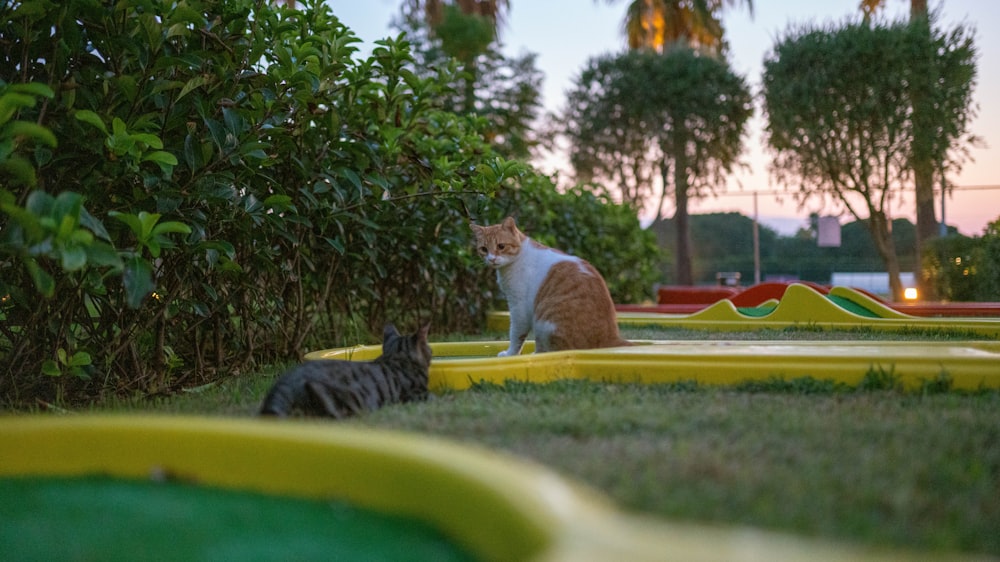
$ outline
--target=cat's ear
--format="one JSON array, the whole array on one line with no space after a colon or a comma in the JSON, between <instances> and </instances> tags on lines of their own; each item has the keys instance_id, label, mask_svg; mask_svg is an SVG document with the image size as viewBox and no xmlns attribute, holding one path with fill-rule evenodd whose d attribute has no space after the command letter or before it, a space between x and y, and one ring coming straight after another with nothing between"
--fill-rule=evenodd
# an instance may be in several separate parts
<instances>
[{"instance_id":1,"label":"cat's ear","mask_svg":"<svg viewBox=\"0 0 1000 562\"><path fill-rule=\"evenodd\" d=\"M428 362L432 359L433 351L428 341L428 337L430 326L430 322L428 321L421 326L410 338L416 352L425 358Z\"/></svg>"},{"instance_id":2,"label":"cat's ear","mask_svg":"<svg viewBox=\"0 0 1000 562\"><path fill-rule=\"evenodd\" d=\"M508 216L503 220L502 225L505 229L512 230L516 230L517 228L515 220L513 216Z\"/></svg>"},{"instance_id":3,"label":"cat's ear","mask_svg":"<svg viewBox=\"0 0 1000 562\"><path fill-rule=\"evenodd\" d=\"M387 341L391 338L400 336L399 332L393 324L386 324L384 328L383 335L383 343Z\"/></svg>"},{"instance_id":4,"label":"cat's ear","mask_svg":"<svg viewBox=\"0 0 1000 562\"><path fill-rule=\"evenodd\" d=\"M483 227L476 224L470 222L469 225L471 229L474 233L478 235L481 231Z\"/></svg>"}]
</instances>

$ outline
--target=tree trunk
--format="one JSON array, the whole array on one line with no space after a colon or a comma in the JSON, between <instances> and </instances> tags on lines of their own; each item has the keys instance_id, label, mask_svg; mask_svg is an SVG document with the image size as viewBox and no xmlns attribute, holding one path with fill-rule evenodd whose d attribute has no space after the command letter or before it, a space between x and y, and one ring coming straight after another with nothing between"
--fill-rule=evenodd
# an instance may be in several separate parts
<instances>
[{"instance_id":1,"label":"tree trunk","mask_svg":"<svg viewBox=\"0 0 1000 562\"><path fill-rule=\"evenodd\" d=\"M675 202L676 209L674 219L676 230L675 270L677 285L693 285L692 263L688 205L688 170L686 154L686 143L683 139L684 135L681 133L676 135L677 141L673 146Z\"/></svg>"},{"instance_id":2,"label":"tree trunk","mask_svg":"<svg viewBox=\"0 0 1000 562\"><path fill-rule=\"evenodd\" d=\"M663 207L668 194L670 168L669 161L665 159L663 159L660 166L661 186L661 191L655 215L654 222L659 222L663 217ZM638 197L636 201L638 205Z\"/></svg>"},{"instance_id":3,"label":"tree trunk","mask_svg":"<svg viewBox=\"0 0 1000 562\"><path fill-rule=\"evenodd\" d=\"M935 109L929 106L929 89L933 87L932 76L915 76L920 83L913 90L911 94L913 134L912 168L914 176L916 207L916 239L914 272L920 294L925 299L935 299L933 284L923 270L922 254L930 241L938 236L938 226L935 215L933 186L935 165L931 148L935 131L927 125L926 115ZM928 35L926 46L930 49L930 25L926 0L911 0L910 24L921 26ZM929 73L930 66L924 60L915 67ZM927 58L933 57L933 52L927 52Z\"/></svg>"},{"instance_id":4,"label":"tree trunk","mask_svg":"<svg viewBox=\"0 0 1000 562\"><path fill-rule=\"evenodd\" d=\"M675 197L677 206L674 218L676 232L675 273L677 284L682 285L693 285L691 246L689 232L689 216L687 208L687 191L678 189Z\"/></svg>"},{"instance_id":5,"label":"tree trunk","mask_svg":"<svg viewBox=\"0 0 1000 562\"><path fill-rule=\"evenodd\" d=\"M916 240L915 244L916 262L913 267L921 298L934 300L936 297L933 283L929 275L925 275L922 256L924 251L932 240L937 237L939 231L935 213L933 186L933 172L931 168L924 170L925 166L918 166L915 162L916 215Z\"/></svg>"},{"instance_id":6,"label":"tree trunk","mask_svg":"<svg viewBox=\"0 0 1000 562\"><path fill-rule=\"evenodd\" d=\"M888 220L884 213L872 211L868 224L869 230L878 252L882 258L889 276L889 282L892 300L900 302L903 298L903 289L900 277L900 267Z\"/></svg>"}]
</instances>

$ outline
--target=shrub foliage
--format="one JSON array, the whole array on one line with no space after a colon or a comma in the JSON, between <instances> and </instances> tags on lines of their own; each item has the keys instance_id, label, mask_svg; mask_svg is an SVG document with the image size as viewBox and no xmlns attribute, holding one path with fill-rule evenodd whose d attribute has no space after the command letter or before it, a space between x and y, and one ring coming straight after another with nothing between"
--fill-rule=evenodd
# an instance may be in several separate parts
<instances>
[{"instance_id":1,"label":"shrub foliage","mask_svg":"<svg viewBox=\"0 0 1000 562\"><path fill-rule=\"evenodd\" d=\"M923 254L924 270L934 285L938 296L947 301L967 301L1000 302L1000 218L986 226L982 237L967 237L954 232L946 236L932 240Z\"/></svg>"},{"instance_id":2,"label":"shrub foliage","mask_svg":"<svg viewBox=\"0 0 1000 562\"><path fill-rule=\"evenodd\" d=\"M440 104L455 67L416 73L405 36L378 41L370 56L358 57L355 36L318 0L298 9L252 0L192 0L182 3L148 0L50 2L27 0L0 6L0 211L0 398L7 404L90 399L106 394L171 392L266 363L297 358L306 350L372 339L385 321L406 325L429 319L438 330L465 330L479 327L489 303L491 279L468 248L470 209L485 209L499 189L508 194L554 189L524 165L499 158L483 140L477 121L455 115Z\"/></svg>"}]
</instances>

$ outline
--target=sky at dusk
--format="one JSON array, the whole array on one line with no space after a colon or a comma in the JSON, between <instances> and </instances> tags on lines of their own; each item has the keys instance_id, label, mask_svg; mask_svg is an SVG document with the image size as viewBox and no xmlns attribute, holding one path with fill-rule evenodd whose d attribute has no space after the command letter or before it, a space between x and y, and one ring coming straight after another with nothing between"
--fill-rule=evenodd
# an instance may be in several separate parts
<instances>
[{"instance_id":1,"label":"sky at dusk","mask_svg":"<svg viewBox=\"0 0 1000 562\"><path fill-rule=\"evenodd\" d=\"M949 30L959 24L971 27L978 54L974 102L978 108L970 131L982 139L982 145L971 150L972 161L966 162L961 172L948 177L956 189L945 201L945 221L967 235L981 235L988 223L1000 218L1000 36L994 29L1000 21L1000 0L929 0L929 6L940 13L939 25ZM623 18L628 1L620 0L609 5L606 0L513 0L500 36L504 51L513 57L528 52L537 54L536 66L544 73L543 100L546 111L558 111L565 102L565 94L590 58L624 50ZM859 0L826 0L822 2L803 2L799 0L756 0L752 16L745 8L726 7L722 20L730 47L729 60L733 70L744 77L754 92L758 92L764 57L776 42L790 27L810 23L840 23L860 16ZM749 125L744 159L750 170L736 173L722 195L690 203L690 213L738 211L753 216L753 192L757 190L757 211L761 222L787 235L806 223L809 213L838 214L838 209L810 203L800 210L790 195L772 195L786 187L771 183L767 167L769 159L761 133L763 122L759 106ZM399 13L400 0L326 0L333 12L364 41L360 55L368 55L373 41L398 33L389 24ZM885 15L891 19L908 18L909 0L888 0ZM892 211L893 217L914 220L912 191ZM564 159L555 156L536 163L539 169L548 173L564 168ZM842 211L841 224L855 220ZM941 218L941 200L937 196L937 218ZM674 209L667 207L664 213L672 215Z\"/></svg>"}]
</instances>

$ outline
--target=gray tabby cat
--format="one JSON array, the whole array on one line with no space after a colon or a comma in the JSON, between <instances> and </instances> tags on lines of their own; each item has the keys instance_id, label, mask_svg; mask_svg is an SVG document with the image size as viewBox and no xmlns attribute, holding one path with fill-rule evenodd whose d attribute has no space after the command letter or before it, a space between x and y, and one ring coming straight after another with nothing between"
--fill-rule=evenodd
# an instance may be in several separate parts
<instances>
[{"instance_id":1,"label":"gray tabby cat","mask_svg":"<svg viewBox=\"0 0 1000 562\"><path fill-rule=\"evenodd\" d=\"M260 415L285 417L298 410L308 415L328 416L341 419L377 409L383 405L423 400L428 397L428 373L432 352L427 340L429 325L425 325L413 335L402 336L392 324L384 328L382 355L371 362L331 360L307 361L293 368L279 378L269 391L261 406Z\"/></svg>"}]
</instances>

